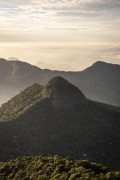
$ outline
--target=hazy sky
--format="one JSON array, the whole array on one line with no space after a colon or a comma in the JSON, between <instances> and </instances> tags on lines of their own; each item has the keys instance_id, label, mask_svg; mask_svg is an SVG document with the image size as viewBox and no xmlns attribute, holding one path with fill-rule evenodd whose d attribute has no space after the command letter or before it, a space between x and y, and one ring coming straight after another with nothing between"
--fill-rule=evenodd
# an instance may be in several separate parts
<instances>
[{"instance_id":1,"label":"hazy sky","mask_svg":"<svg viewBox=\"0 0 120 180\"><path fill-rule=\"evenodd\" d=\"M44 68L44 67L53 69L68 70L80 70L90 65L94 62L98 60L120 64L120 0L0 0L0 57L6 58L11 57L15 57L33 64L37 64Z\"/></svg>"}]
</instances>

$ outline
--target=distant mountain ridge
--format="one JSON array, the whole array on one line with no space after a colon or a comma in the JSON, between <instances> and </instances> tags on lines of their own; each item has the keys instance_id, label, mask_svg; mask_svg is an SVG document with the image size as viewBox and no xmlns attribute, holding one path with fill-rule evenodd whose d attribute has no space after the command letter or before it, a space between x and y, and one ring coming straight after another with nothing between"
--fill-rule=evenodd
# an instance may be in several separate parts
<instances>
[{"instance_id":1,"label":"distant mountain ridge","mask_svg":"<svg viewBox=\"0 0 120 180\"><path fill-rule=\"evenodd\" d=\"M61 76L63 77L72 83L80 89L81 89L87 98L105 103L110 104L117 106L120 106L120 95L119 97L120 91L120 65L115 65L99 61L95 63L90 67L80 72L71 72L57 71L53 71L45 69L45 70L39 68L35 66L33 66L25 62L17 61L8 61L4 59L0 59L0 101L1 105L2 103L7 101L12 97L17 94L21 91L29 86L30 86L35 83L44 84L46 84L48 80L56 76Z\"/></svg>"},{"instance_id":2,"label":"distant mountain ridge","mask_svg":"<svg viewBox=\"0 0 120 180\"><path fill-rule=\"evenodd\" d=\"M113 169L119 169L120 160L119 159L120 146L119 141L120 137L120 133L119 129L120 125L120 109L115 107L100 103L91 101L92 100L87 99L81 91L63 78L61 77L55 77L48 82L44 87L40 85L35 84L19 94L12 99L7 103L3 105L0 109L0 144L2 145L0 148L0 157L1 161L9 160L19 156L39 154L42 153L63 155L81 159L86 159L100 163L102 163ZM79 99L77 101L76 95ZM69 102L72 101L72 104Z\"/></svg>"}]
</instances>

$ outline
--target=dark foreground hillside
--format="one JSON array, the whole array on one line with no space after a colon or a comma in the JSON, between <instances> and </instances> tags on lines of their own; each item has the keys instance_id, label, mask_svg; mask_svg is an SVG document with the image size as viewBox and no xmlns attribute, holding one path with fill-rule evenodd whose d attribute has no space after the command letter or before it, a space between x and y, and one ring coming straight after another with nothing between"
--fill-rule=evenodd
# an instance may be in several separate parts
<instances>
[{"instance_id":1,"label":"dark foreground hillside","mask_svg":"<svg viewBox=\"0 0 120 180\"><path fill-rule=\"evenodd\" d=\"M120 171L118 172L109 172L108 168L96 163L92 163L88 161L74 160L69 157L64 158L57 156L51 156L39 155L41 156L36 156L20 157L14 160L9 161L11 162L0 163L0 180L120 180Z\"/></svg>"},{"instance_id":2,"label":"dark foreground hillside","mask_svg":"<svg viewBox=\"0 0 120 180\"><path fill-rule=\"evenodd\" d=\"M7 161L14 158L21 156L37 155L42 153L51 154L56 154L64 156L70 156L76 159L84 159L104 164L112 169L120 169L120 113L119 109L108 105L95 102L88 100L81 91L66 80L60 77L56 77L49 81L45 87L35 84L31 87L22 92L0 108L0 161Z\"/></svg>"}]
</instances>

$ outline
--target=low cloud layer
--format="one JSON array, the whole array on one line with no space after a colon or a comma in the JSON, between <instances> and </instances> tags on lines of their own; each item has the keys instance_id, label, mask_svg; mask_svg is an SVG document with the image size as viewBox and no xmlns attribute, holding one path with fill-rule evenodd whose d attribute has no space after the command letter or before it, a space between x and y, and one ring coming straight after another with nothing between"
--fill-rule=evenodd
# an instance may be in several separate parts
<instances>
[{"instance_id":1,"label":"low cloud layer","mask_svg":"<svg viewBox=\"0 0 120 180\"><path fill-rule=\"evenodd\" d=\"M76 44L52 44L51 46L51 43L47 44L35 44L37 43L32 44L28 44L20 43L22 44L15 43L11 44L4 44L0 44L0 51L1 57L6 57L4 58L13 57L13 53L17 60L17 58L21 60L26 61L32 64L37 65L42 68L46 68L54 70L57 69L57 70L74 71L78 71L82 70L97 61L103 61L118 64L120 64L120 44L107 45L81 45L74 43Z\"/></svg>"}]
</instances>

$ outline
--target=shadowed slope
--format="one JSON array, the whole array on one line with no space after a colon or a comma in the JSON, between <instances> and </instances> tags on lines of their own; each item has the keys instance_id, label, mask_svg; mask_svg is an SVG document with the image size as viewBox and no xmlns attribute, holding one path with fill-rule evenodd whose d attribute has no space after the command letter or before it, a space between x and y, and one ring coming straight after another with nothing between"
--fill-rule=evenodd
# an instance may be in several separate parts
<instances>
[{"instance_id":1,"label":"shadowed slope","mask_svg":"<svg viewBox=\"0 0 120 180\"><path fill-rule=\"evenodd\" d=\"M42 86L38 84L35 84L30 87L24 90L24 91L17 95L9 101L1 106L0 109L0 121L7 121L13 119L14 119L25 112L28 109L32 106L37 102L41 100L42 96L42 92L43 86Z\"/></svg>"},{"instance_id":2,"label":"shadowed slope","mask_svg":"<svg viewBox=\"0 0 120 180\"><path fill-rule=\"evenodd\" d=\"M43 97L34 102L27 110L22 112L19 116L14 119L14 115L12 115L10 120L6 122L0 123L0 157L1 161L7 160L23 155L30 155L42 153L53 154L65 155L69 155L76 158L83 159L89 159L89 160L102 163L113 169L119 169L120 159L119 160L120 145L119 141L120 137L120 133L119 129L120 125L120 114L119 109L111 106L91 101L85 98L85 96L76 88L70 84L62 78L58 77L51 80L45 87L42 93L40 93ZM62 95L66 101L70 98L73 98L73 102L72 106L76 108L67 108L59 108L53 103L51 101L54 96L58 98L60 96L60 101L62 106L63 99L61 102ZM77 105L75 98L78 94L78 98ZM60 86L62 88L60 92L59 90ZM38 90L37 94L42 91ZM7 113L4 111L4 115ZM87 106L84 105L87 103ZM6 107L9 109L9 106ZM65 89L63 85L65 85ZM63 107L65 106L63 103Z\"/></svg>"},{"instance_id":3,"label":"shadowed slope","mask_svg":"<svg viewBox=\"0 0 120 180\"><path fill-rule=\"evenodd\" d=\"M42 97L43 99L46 98L50 99L51 102L55 108L63 109L70 108L77 108L78 105L84 108L84 107L87 103L87 101L85 97L81 91L76 87L74 86L66 80L64 78L60 77L56 77L54 78L48 82L46 86L44 87Z\"/></svg>"}]
</instances>

